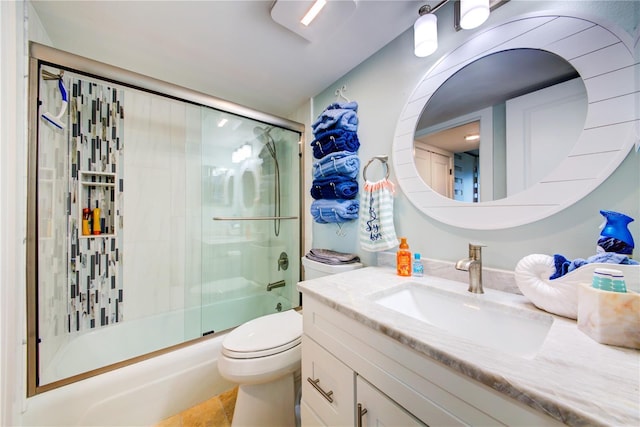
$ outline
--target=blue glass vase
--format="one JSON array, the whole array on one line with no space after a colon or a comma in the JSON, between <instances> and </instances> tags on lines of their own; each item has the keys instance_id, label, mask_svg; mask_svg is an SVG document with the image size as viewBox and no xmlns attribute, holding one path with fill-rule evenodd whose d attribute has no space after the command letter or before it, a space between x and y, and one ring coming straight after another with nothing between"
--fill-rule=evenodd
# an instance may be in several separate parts
<instances>
[{"instance_id":1,"label":"blue glass vase","mask_svg":"<svg viewBox=\"0 0 640 427\"><path fill-rule=\"evenodd\" d=\"M626 255L631 255L634 248L634 240L628 228L628 224L635 220L624 214L615 211L601 210L600 213L605 217L606 222L600 234L598 245L605 252L613 252Z\"/></svg>"}]
</instances>

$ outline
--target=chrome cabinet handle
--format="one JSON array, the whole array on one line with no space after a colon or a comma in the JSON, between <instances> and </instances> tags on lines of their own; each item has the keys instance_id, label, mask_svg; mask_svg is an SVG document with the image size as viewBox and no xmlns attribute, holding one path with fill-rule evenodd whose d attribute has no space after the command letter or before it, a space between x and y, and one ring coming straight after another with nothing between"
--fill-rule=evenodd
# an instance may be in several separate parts
<instances>
[{"instance_id":1,"label":"chrome cabinet handle","mask_svg":"<svg viewBox=\"0 0 640 427\"><path fill-rule=\"evenodd\" d=\"M367 409L362 407L362 405L363 404L359 403L357 405L357 427L362 427L363 425L362 420L362 416L366 414L367 413Z\"/></svg>"},{"instance_id":2,"label":"chrome cabinet handle","mask_svg":"<svg viewBox=\"0 0 640 427\"><path fill-rule=\"evenodd\" d=\"M327 401L331 403L333 402L333 398L332 397L333 391L329 390L331 391L325 392L319 385L319 378L314 380L310 377L308 377L307 380Z\"/></svg>"}]
</instances>

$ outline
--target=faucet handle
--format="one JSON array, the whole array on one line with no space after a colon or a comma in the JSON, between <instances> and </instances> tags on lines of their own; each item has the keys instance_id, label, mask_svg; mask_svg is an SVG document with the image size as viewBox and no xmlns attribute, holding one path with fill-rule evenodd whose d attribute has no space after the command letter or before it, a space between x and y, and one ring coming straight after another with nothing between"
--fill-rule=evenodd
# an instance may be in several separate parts
<instances>
[{"instance_id":1,"label":"faucet handle","mask_svg":"<svg viewBox=\"0 0 640 427\"><path fill-rule=\"evenodd\" d=\"M472 242L470 242L468 246L469 248L469 258L476 260L481 260L481 255L482 247L486 247L486 245L482 243Z\"/></svg>"}]
</instances>

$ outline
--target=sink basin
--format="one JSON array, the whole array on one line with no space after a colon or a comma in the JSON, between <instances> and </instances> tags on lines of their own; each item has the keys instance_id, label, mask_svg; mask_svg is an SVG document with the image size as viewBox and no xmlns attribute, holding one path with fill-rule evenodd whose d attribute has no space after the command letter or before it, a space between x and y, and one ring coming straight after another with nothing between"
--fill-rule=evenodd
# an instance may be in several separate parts
<instances>
[{"instance_id":1,"label":"sink basin","mask_svg":"<svg viewBox=\"0 0 640 427\"><path fill-rule=\"evenodd\" d=\"M397 312L441 329L455 336L507 353L527 358L533 357L542 346L553 322L553 317L540 313L522 310L489 300L487 295L464 295L414 283L409 283L400 286L392 291L373 297L375 303Z\"/></svg>"}]
</instances>

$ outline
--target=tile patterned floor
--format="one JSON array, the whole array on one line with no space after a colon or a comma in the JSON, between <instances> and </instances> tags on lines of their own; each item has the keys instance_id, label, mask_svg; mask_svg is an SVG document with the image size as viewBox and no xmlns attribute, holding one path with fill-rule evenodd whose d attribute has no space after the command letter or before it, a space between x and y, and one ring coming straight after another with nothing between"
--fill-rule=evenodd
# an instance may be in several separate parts
<instances>
[{"instance_id":1,"label":"tile patterned floor","mask_svg":"<svg viewBox=\"0 0 640 427\"><path fill-rule=\"evenodd\" d=\"M160 422L154 427L230 427L234 411L238 388L236 387L221 394Z\"/></svg>"}]
</instances>

